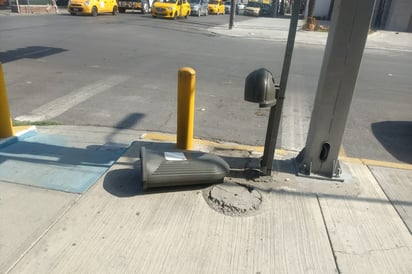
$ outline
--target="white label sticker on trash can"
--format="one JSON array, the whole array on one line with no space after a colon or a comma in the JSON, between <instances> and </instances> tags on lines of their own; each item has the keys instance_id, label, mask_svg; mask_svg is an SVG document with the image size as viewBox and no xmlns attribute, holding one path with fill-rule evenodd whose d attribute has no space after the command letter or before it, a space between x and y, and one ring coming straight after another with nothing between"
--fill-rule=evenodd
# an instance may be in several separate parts
<instances>
[{"instance_id":1,"label":"white label sticker on trash can","mask_svg":"<svg viewBox=\"0 0 412 274\"><path fill-rule=\"evenodd\" d=\"M164 152L164 156L166 160L173 161L182 161L187 160L186 156L181 152Z\"/></svg>"}]
</instances>

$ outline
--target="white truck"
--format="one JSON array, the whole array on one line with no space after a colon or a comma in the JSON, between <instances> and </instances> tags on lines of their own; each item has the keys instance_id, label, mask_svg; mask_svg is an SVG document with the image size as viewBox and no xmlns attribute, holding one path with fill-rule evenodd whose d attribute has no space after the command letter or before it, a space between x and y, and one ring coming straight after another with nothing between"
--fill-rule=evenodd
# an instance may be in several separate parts
<instances>
[{"instance_id":1,"label":"white truck","mask_svg":"<svg viewBox=\"0 0 412 274\"><path fill-rule=\"evenodd\" d=\"M142 14L149 14L153 3L153 0L118 0L118 11L121 13L125 13L127 9L128 10L140 10Z\"/></svg>"}]
</instances>

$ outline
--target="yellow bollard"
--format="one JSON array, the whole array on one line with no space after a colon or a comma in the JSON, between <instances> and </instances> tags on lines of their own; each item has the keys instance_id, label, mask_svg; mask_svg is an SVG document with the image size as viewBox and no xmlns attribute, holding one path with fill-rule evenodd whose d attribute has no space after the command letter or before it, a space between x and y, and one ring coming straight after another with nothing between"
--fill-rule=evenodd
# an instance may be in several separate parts
<instances>
[{"instance_id":1,"label":"yellow bollard","mask_svg":"<svg viewBox=\"0 0 412 274\"><path fill-rule=\"evenodd\" d=\"M179 69L178 76L178 80L177 117L177 148L182 149L191 150L193 142L194 116L195 90L195 79L196 73L194 69L188 67L184 67Z\"/></svg>"},{"instance_id":2,"label":"yellow bollard","mask_svg":"<svg viewBox=\"0 0 412 274\"><path fill-rule=\"evenodd\" d=\"M3 74L2 64L0 62L0 138L5 138L13 136L14 134L10 112L8 102L7 92Z\"/></svg>"}]
</instances>

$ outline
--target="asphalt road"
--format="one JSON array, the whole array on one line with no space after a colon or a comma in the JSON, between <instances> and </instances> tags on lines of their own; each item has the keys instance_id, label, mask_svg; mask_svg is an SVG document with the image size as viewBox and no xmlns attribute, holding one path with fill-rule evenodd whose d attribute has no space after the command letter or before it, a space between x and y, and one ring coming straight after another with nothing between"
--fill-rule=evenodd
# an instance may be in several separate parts
<instances>
[{"instance_id":1,"label":"asphalt road","mask_svg":"<svg viewBox=\"0 0 412 274\"><path fill-rule=\"evenodd\" d=\"M12 116L20 119L57 121L64 124L93 125L176 133L177 71L182 67L188 66L196 69L195 137L228 141L263 146L269 112L243 100L244 81L249 72L262 66L272 71L276 79L280 80L285 44L281 43L220 36L210 32L207 28L229 22L229 16L192 17L175 21L151 18L134 12L116 16L101 15L96 18L86 16L52 15L30 16L0 16L0 56L3 66ZM342 146L348 156L395 162L412 163L412 114L411 109L412 97L410 76L412 57L404 52L369 50L365 52ZM287 91L278 146L298 151L304 147L323 55L323 46L297 45L294 52ZM235 20L247 20L247 17L237 16Z\"/></svg>"}]
</instances>

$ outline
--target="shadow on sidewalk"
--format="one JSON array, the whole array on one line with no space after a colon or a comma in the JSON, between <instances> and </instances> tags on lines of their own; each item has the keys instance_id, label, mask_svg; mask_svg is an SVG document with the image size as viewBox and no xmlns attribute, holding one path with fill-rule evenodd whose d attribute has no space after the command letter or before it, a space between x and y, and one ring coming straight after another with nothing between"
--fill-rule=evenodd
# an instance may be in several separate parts
<instances>
[{"instance_id":1,"label":"shadow on sidewalk","mask_svg":"<svg viewBox=\"0 0 412 274\"><path fill-rule=\"evenodd\" d=\"M404 200L390 200L383 198L370 197L362 195L362 188L359 178L350 178L342 182L323 180L319 180L296 176L295 158L274 160L272 176L263 176L258 169L260 158L249 157L249 152L244 151L240 152L232 150L219 150L212 153L221 157L230 165L230 174L225 177L225 182L229 181L236 184L248 186L263 193L269 195L273 194L295 196L312 196L318 199L328 199L353 201L361 203L387 204L401 206L412 206L412 201ZM123 164L128 168L113 169L106 174L103 181L103 188L109 193L120 198L136 196L189 191L200 191L204 193L216 184L165 187L143 190L142 182L141 163L139 156L140 147L144 146L153 150L165 151L176 148L174 143L162 143L154 142L136 141L124 155L127 159L133 159L123 163L121 158L117 163L120 168ZM239 157L235 156L237 153Z\"/></svg>"}]
</instances>

